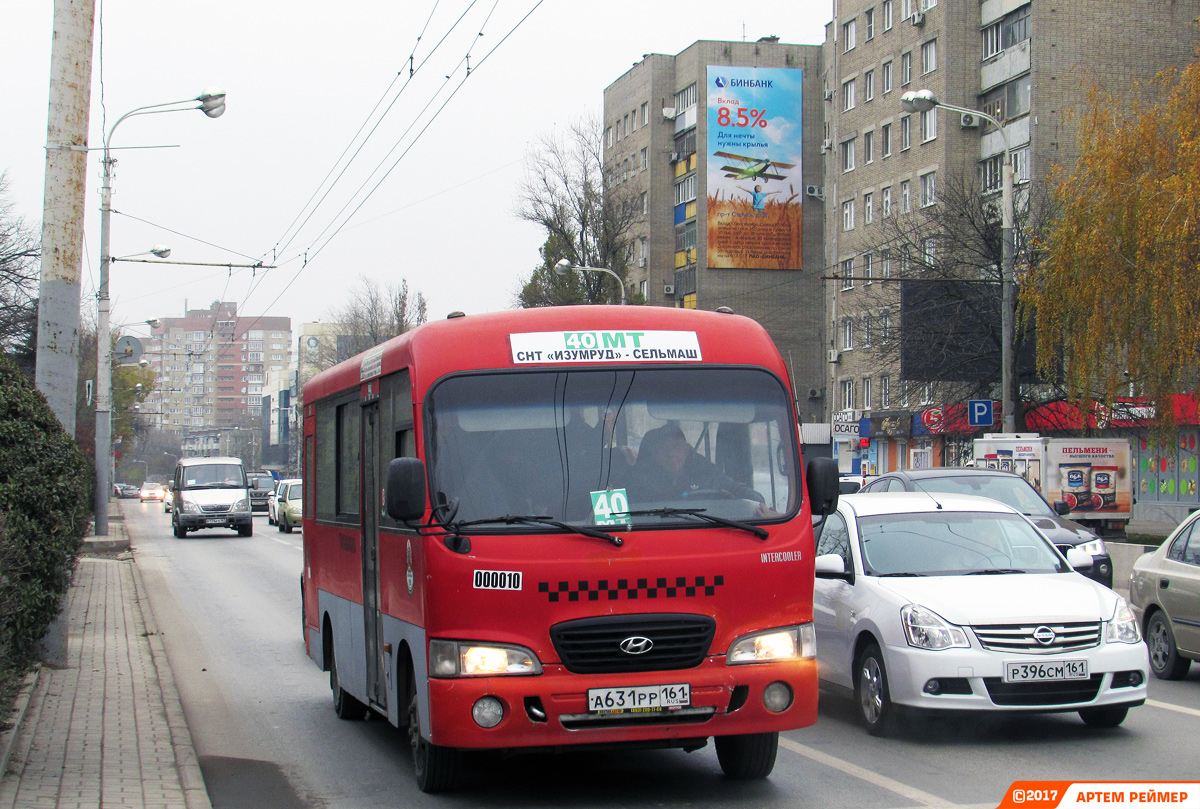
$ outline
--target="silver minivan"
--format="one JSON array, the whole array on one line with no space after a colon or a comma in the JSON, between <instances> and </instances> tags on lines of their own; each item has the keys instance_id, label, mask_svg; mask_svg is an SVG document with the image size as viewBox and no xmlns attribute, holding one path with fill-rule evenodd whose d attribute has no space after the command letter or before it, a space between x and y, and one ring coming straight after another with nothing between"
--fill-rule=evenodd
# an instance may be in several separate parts
<instances>
[{"instance_id":1,"label":"silver minivan","mask_svg":"<svg viewBox=\"0 0 1200 809\"><path fill-rule=\"evenodd\" d=\"M247 537L253 535L253 519L249 483L241 460L234 457L191 457L179 459L170 487L172 494L172 525L175 537L184 538L188 532L210 528L227 528L236 530L242 536Z\"/></svg>"}]
</instances>

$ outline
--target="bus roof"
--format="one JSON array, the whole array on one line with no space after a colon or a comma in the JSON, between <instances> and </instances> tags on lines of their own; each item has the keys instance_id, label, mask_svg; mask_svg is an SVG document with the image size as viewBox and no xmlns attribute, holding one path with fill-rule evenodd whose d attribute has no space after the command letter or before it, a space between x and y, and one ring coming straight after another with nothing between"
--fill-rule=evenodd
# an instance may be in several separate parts
<instances>
[{"instance_id":1,"label":"bus roof","mask_svg":"<svg viewBox=\"0 0 1200 809\"><path fill-rule=\"evenodd\" d=\"M304 402L309 403L344 392L364 382L409 366L413 371L412 385L419 397L437 379L450 372L466 370L564 367L579 368L620 365L684 365L694 363L762 366L788 381L787 371L770 336L757 322L747 317L726 313L651 306L607 306L546 307L451 317L426 323L316 375L305 385Z\"/></svg>"}]
</instances>

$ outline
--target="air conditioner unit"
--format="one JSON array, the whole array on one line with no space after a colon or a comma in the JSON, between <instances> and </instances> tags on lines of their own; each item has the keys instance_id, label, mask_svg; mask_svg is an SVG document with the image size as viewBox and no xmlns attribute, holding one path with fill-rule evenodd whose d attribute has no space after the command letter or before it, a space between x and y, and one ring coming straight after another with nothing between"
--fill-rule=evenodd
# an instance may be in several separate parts
<instances>
[{"instance_id":1,"label":"air conditioner unit","mask_svg":"<svg viewBox=\"0 0 1200 809\"><path fill-rule=\"evenodd\" d=\"M680 158L679 152L674 152L674 151L670 153L670 162L674 163L678 162Z\"/></svg>"},{"instance_id":2,"label":"air conditioner unit","mask_svg":"<svg viewBox=\"0 0 1200 809\"><path fill-rule=\"evenodd\" d=\"M925 13L921 12L916 12L912 15L911 20L912 24L917 27L923 26L925 23Z\"/></svg>"},{"instance_id":3,"label":"air conditioner unit","mask_svg":"<svg viewBox=\"0 0 1200 809\"><path fill-rule=\"evenodd\" d=\"M832 150L833 146L832 140L828 139L825 139L822 144L822 152L826 152Z\"/></svg>"},{"instance_id":4,"label":"air conditioner unit","mask_svg":"<svg viewBox=\"0 0 1200 809\"><path fill-rule=\"evenodd\" d=\"M822 394L821 390L816 388L810 388L808 392L808 398L812 399L816 399L821 398Z\"/></svg>"},{"instance_id":5,"label":"air conditioner unit","mask_svg":"<svg viewBox=\"0 0 1200 809\"><path fill-rule=\"evenodd\" d=\"M978 115L971 113L960 113L960 127L965 128L978 128L980 125L980 118Z\"/></svg>"},{"instance_id":6,"label":"air conditioner unit","mask_svg":"<svg viewBox=\"0 0 1200 809\"><path fill-rule=\"evenodd\" d=\"M833 101L833 91L827 88L824 92L824 101Z\"/></svg>"},{"instance_id":7,"label":"air conditioner unit","mask_svg":"<svg viewBox=\"0 0 1200 809\"><path fill-rule=\"evenodd\" d=\"M662 113L664 119L669 120L673 120L676 116L676 108L672 107L667 107L663 106Z\"/></svg>"},{"instance_id":8,"label":"air conditioner unit","mask_svg":"<svg viewBox=\"0 0 1200 809\"><path fill-rule=\"evenodd\" d=\"M806 185L806 195L812 197L820 199L824 199L824 192L822 186L812 185Z\"/></svg>"},{"instance_id":9,"label":"air conditioner unit","mask_svg":"<svg viewBox=\"0 0 1200 809\"><path fill-rule=\"evenodd\" d=\"M663 295L674 295L675 291L675 288L673 284L664 284L663 291Z\"/></svg>"},{"instance_id":10,"label":"air conditioner unit","mask_svg":"<svg viewBox=\"0 0 1200 809\"><path fill-rule=\"evenodd\" d=\"M840 352L835 349L829 349L828 352L828 363L836 363L840 361Z\"/></svg>"}]
</instances>

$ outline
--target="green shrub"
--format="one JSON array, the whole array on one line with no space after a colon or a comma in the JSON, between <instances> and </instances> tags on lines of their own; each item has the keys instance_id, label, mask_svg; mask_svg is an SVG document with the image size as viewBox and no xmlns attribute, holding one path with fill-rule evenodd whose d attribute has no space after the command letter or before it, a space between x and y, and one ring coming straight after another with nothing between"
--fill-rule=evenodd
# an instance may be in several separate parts
<instances>
[{"instance_id":1,"label":"green shrub","mask_svg":"<svg viewBox=\"0 0 1200 809\"><path fill-rule=\"evenodd\" d=\"M7 356L0 355L0 669L21 666L31 659L34 648L56 616L69 585L77 554L89 527L95 476L90 462L64 430L43 397Z\"/></svg>"}]
</instances>

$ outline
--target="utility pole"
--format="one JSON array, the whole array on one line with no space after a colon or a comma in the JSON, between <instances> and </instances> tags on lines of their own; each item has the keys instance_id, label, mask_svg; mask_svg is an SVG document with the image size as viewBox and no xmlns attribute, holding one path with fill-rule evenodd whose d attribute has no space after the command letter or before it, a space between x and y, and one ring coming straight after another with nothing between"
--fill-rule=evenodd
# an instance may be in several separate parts
<instances>
[{"instance_id":1,"label":"utility pole","mask_svg":"<svg viewBox=\"0 0 1200 809\"><path fill-rule=\"evenodd\" d=\"M89 121L94 0L54 0L54 8L45 173L36 370L36 384L69 436L75 436L78 376L80 309L80 285Z\"/></svg>"}]
</instances>

